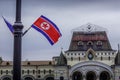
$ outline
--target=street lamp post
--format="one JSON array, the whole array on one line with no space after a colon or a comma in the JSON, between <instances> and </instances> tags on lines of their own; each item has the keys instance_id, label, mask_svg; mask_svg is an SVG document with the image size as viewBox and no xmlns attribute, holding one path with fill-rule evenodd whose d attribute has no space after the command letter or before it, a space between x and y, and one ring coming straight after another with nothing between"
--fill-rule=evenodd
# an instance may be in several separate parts
<instances>
[{"instance_id":1,"label":"street lamp post","mask_svg":"<svg viewBox=\"0 0 120 80\"><path fill-rule=\"evenodd\" d=\"M13 26L14 30L14 50L13 63L13 80L21 80L21 48L22 36L22 32L23 26L21 20L21 0L16 0L16 18L15 22Z\"/></svg>"}]
</instances>

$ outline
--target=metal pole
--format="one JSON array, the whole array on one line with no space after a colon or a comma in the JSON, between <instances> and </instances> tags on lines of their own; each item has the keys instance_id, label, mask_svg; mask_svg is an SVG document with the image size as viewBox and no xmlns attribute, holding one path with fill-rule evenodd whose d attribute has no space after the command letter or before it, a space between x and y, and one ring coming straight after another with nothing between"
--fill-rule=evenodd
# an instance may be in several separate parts
<instances>
[{"instance_id":1,"label":"metal pole","mask_svg":"<svg viewBox=\"0 0 120 80\"><path fill-rule=\"evenodd\" d=\"M21 80L21 48L22 36L22 32L23 26L21 20L21 0L16 0L16 19L14 20L16 20L13 26L14 30L14 50L13 63L13 80Z\"/></svg>"}]
</instances>

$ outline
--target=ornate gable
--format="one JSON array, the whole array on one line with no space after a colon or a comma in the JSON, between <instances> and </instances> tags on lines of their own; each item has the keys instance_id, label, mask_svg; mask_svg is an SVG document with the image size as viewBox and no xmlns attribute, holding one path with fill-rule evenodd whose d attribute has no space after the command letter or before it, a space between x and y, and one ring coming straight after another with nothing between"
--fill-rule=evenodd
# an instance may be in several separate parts
<instances>
[{"instance_id":1,"label":"ornate gable","mask_svg":"<svg viewBox=\"0 0 120 80\"><path fill-rule=\"evenodd\" d=\"M79 28L73 30L73 34L70 45L69 50L70 51L85 51L89 49L90 48L91 48L96 51L97 51L101 50L100 51L104 50L105 51L112 50L111 46L109 42L109 40L106 33L107 31L107 30L103 28L93 24L85 24L87 25L83 25Z\"/></svg>"}]
</instances>

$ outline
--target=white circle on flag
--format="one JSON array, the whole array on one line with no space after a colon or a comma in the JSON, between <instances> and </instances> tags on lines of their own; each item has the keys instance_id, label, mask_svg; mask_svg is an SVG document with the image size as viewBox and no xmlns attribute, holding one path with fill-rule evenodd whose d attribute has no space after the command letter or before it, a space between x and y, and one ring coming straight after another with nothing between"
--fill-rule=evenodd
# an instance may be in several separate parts
<instances>
[{"instance_id":1,"label":"white circle on flag","mask_svg":"<svg viewBox=\"0 0 120 80\"><path fill-rule=\"evenodd\" d=\"M42 29L47 30L51 27L50 26L47 22L42 22L40 25Z\"/></svg>"}]
</instances>

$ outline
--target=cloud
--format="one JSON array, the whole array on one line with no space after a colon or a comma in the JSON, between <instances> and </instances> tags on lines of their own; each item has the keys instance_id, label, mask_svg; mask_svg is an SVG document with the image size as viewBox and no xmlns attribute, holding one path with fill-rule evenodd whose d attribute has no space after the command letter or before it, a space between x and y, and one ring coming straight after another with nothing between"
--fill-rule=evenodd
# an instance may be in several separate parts
<instances>
[{"instance_id":1,"label":"cloud","mask_svg":"<svg viewBox=\"0 0 120 80\"><path fill-rule=\"evenodd\" d=\"M32 60L46 60L50 59L54 56L58 56L60 54L61 48L62 46L66 52L66 50L68 50L70 43L72 35L71 30L73 29L89 22L103 27L107 28L109 32L108 35L113 48L116 49L116 44L119 43L120 43L120 39L118 36L120 27L119 29L120 22L119 24L120 14L120 8L119 10L120 5L120 1L118 0L74 0L76 1L70 0L23 0L22 3L22 22L24 26L24 31L29 27L30 27L35 20L41 15L44 15L53 21L60 29L62 33L62 37L60 39L58 43L57 43L53 46L52 47L44 36L33 29L32 29L23 37L22 44L22 50L23 60L29 59ZM0 56L1 56L6 60L12 60L13 50L13 37L9 31L1 17L0 20L0 45L1 43L0 50L1 51ZM0 17L1 15L5 16L6 19L12 23L14 23L15 13L15 1L13 0L7 1L9 0L1 0L0 3Z\"/></svg>"}]
</instances>

